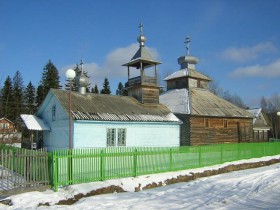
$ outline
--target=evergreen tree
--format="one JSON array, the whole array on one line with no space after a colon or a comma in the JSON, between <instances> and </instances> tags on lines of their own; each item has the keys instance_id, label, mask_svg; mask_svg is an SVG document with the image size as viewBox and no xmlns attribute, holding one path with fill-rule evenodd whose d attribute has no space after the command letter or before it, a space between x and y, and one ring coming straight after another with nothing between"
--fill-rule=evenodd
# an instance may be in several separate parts
<instances>
[{"instance_id":1,"label":"evergreen tree","mask_svg":"<svg viewBox=\"0 0 280 210\"><path fill-rule=\"evenodd\" d=\"M37 87L36 96L36 104L37 108L40 106L44 99L43 87L44 86L40 85Z\"/></svg>"},{"instance_id":2,"label":"evergreen tree","mask_svg":"<svg viewBox=\"0 0 280 210\"><path fill-rule=\"evenodd\" d=\"M124 96L128 96L128 91L129 83L127 82L126 81L125 86L123 89L122 94Z\"/></svg>"},{"instance_id":3,"label":"evergreen tree","mask_svg":"<svg viewBox=\"0 0 280 210\"><path fill-rule=\"evenodd\" d=\"M109 82L107 78L105 77L103 85L103 89L101 90L101 94L111 94L111 92Z\"/></svg>"},{"instance_id":4,"label":"evergreen tree","mask_svg":"<svg viewBox=\"0 0 280 210\"><path fill-rule=\"evenodd\" d=\"M1 91L1 116L8 117L6 118L11 119L12 115L11 103L13 94L12 94L13 92L12 81L10 77L8 76L5 81L4 84L4 86Z\"/></svg>"},{"instance_id":5,"label":"evergreen tree","mask_svg":"<svg viewBox=\"0 0 280 210\"><path fill-rule=\"evenodd\" d=\"M41 78L41 83L43 90L43 97L44 99L50 89L52 88L56 89L60 89L61 88L60 84L58 71L57 69L51 61L50 59L49 61L45 66L43 70L42 79Z\"/></svg>"},{"instance_id":6,"label":"evergreen tree","mask_svg":"<svg viewBox=\"0 0 280 210\"><path fill-rule=\"evenodd\" d=\"M91 93L95 93L98 94L99 92L97 84L95 84L94 88L91 89Z\"/></svg>"},{"instance_id":7,"label":"evergreen tree","mask_svg":"<svg viewBox=\"0 0 280 210\"><path fill-rule=\"evenodd\" d=\"M12 116L11 120L15 121L23 111L24 109L24 90L23 79L20 72L18 71L16 71L15 75L13 78L13 91L12 104L11 104L13 112L13 116Z\"/></svg>"},{"instance_id":8,"label":"evergreen tree","mask_svg":"<svg viewBox=\"0 0 280 210\"><path fill-rule=\"evenodd\" d=\"M26 112L30 114L34 114L36 109L35 108L35 88L32 84L31 81L30 81L27 86L25 90L24 99L25 99L26 107Z\"/></svg>"},{"instance_id":9,"label":"evergreen tree","mask_svg":"<svg viewBox=\"0 0 280 210\"><path fill-rule=\"evenodd\" d=\"M119 81L118 88L116 91L116 95L123 95L123 90L124 88L122 83L120 82Z\"/></svg>"}]
</instances>

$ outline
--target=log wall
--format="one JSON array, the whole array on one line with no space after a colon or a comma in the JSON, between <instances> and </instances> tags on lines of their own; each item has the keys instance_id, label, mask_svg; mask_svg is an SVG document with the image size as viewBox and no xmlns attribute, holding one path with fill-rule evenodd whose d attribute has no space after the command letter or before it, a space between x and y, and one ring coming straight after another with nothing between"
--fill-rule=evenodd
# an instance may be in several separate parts
<instances>
[{"instance_id":1,"label":"log wall","mask_svg":"<svg viewBox=\"0 0 280 210\"><path fill-rule=\"evenodd\" d=\"M253 130L252 119L238 118L224 118L206 117L190 116L190 145L198 145L213 144L228 143L249 142L253 142Z\"/></svg>"}]
</instances>

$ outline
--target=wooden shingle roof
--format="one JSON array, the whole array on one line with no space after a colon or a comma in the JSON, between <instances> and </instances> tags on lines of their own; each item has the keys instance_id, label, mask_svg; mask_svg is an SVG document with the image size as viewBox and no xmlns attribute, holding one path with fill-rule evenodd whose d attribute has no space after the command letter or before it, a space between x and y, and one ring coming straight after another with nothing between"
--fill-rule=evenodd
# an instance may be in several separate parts
<instances>
[{"instance_id":1,"label":"wooden shingle roof","mask_svg":"<svg viewBox=\"0 0 280 210\"><path fill-rule=\"evenodd\" d=\"M154 60L152 56L150 54L145 47L140 47L133 57L132 58L130 62L123 64L123 66L133 66L137 68L141 67L139 63L142 62L142 65L145 67L153 66L159 64L161 64L161 62Z\"/></svg>"},{"instance_id":2,"label":"wooden shingle roof","mask_svg":"<svg viewBox=\"0 0 280 210\"><path fill-rule=\"evenodd\" d=\"M176 89L170 90L160 95L160 102L166 105L173 113L180 114L189 114L195 116L219 117L238 118L253 118L253 115L241 108L240 108L233 104L215 95L207 89L197 88L192 88L188 89L185 88L181 89Z\"/></svg>"},{"instance_id":3,"label":"wooden shingle roof","mask_svg":"<svg viewBox=\"0 0 280 210\"><path fill-rule=\"evenodd\" d=\"M173 114L171 112L168 108L161 104L149 105L142 104L135 99L131 97L125 96L118 96L103 94L88 93L84 95L77 92L72 92L72 115L74 119L79 120L90 120L113 121L136 121L159 122L180 122L178 118ZM51 91L60 102L64 109L68 111L69 103L69 92L64 90L52 89Z\"/></svg>"},{"instance_id":4,"label":"wooden shingle roof","mask_svg":"<svg viewBox=\"0 0 280 210\"><path fill-rule=\"evenodd\" d=\"M190 102L191 110L191 115L207 116L220 117L249 118L253 118L253 115L245 110L219 97L214 94L208 90L199 88L191 88L190 90L191 104Z\"/></svg>"}]
</instances>

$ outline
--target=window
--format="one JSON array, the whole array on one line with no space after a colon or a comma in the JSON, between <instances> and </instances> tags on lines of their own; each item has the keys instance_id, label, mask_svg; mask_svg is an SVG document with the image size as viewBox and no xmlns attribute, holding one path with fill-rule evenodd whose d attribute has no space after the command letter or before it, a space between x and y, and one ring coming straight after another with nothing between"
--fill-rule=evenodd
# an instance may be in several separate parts
<instances>
[{"instance_id":1,"label":"window","mask_svg":"<svg viewBox=\"0 0 280 210\"><path fill-rule=\"evenodd\" d=\"M0 123L0 128L3 129L9 129L9 123Z\"/></svg>"},{"instance_id":2,"label":"window","mask_svg":"<svg viewBox=\"0 0 280 210\"><path fill-rule=\"evenodd\" d=\"M179 81L175 81L175 84L176 88L179 88Z\"/></svg>"},{"instance_id":3,"label":"window","mask_svg":"<svg viewBox=\"0 0 280 210\"><path fill-rule=\"evenodd\" d=\"M264 132L263 131L259 131L259 140L262 141L264 140Z\"/></svg>"},{"instance_id":4,"label":"window","mask_svg":"<svg viewBox=\"0 0 280 210\"><path fill-rule=\"evenodd\" d=\"M116 129L114 128L107 128L107 146L115 146L116 133Z\"/></svg>"},{"instance_id":5,"label":"window","mask_svg":"<svg viewBox=\"0 0 280 210\"><path fill-rule=\"evenodd\" d=\"M204 122L205 128L209 128L210 126L210 124L209 119L205 118L204 117Z\"/></svg>"},{"instance_id":6,"label":"window","mask_svg":"<svg viewBox=\"0 0 280 210\"><path fill-rule=\"evenodd\" d=\"M126 146L126 129L124 128L119 128L118 131L118 146Z\"/></svg>"},{"instance_id":7,"label":"window","mask_svg":"<svg viewBox=\"0 0 280 210\"><path fill-rule=\"evenodd\" d=\"M228 120L224 120L223 122L224 124L223 123L224 128L228 128Z\"/></svg>"},{"instance_id":8,"label":"window","mask_svg":"<svg viewBox=\"0 0 280 210\"><path fill-rule=\"evenodd\" d=\"M52 107L52 121L55 121L56 119L56 107L54 104Z\"/></svg>"},{"instance_id":9,"label":"window","mask_svg":"<svg viewBox=\"0 0 280 210\"><path fill-rule=\"evenodd\" d=\"M113 128L107 128L107 147L118 146L126 146L126 129L124 128L117 128L119 129ZM116 143L116 139L117 137L117 141Z\"/></svg>"}]
</instances>

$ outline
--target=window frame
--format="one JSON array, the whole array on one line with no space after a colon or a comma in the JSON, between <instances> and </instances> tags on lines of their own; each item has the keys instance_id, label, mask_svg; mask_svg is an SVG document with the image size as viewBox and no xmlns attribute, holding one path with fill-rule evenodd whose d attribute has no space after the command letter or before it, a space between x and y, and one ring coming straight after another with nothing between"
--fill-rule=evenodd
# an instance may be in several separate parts
<instances>
[{"instance_id":1,"label":"window frame","mask_svg":"<svg viewBox=\"0 0 280 210\"><path fill-rule=\"evenodd\" d=\"M210 119L208 118L204 118L204 127L206 128L210 128Z\"/></svg>"},{"instance_id":2,"label":"window frame","mask_svg":"<svg viewBox=\"0 0 280 210\"><path fill-rule=\"evenodd\" d=\"M106 138L107 136L106 141L107 139L106 143L107 147L112 147L116 146L116 128L107 128L106 131Z\"/></svg>"},{"instance_id":3,"label":"window frame","mask_svg":"<svg viewBox=\"0 0 280 210\"><path fill-rule=\"evenodd\" d=\"M229 120L225 119L223 121L223 126L225 129L228 128L228 121Z\"/></svg>"},{"instance_id":4,"label":"window frame","mask_svg":"<svg viewBox=\"0 0 280 210\"><path fill-rule=\"evenodd\" d=\"M126 146L126 130L128 129L124 128L118 128L117 131L117 146Z\"/></svg>"}]
</instances>

